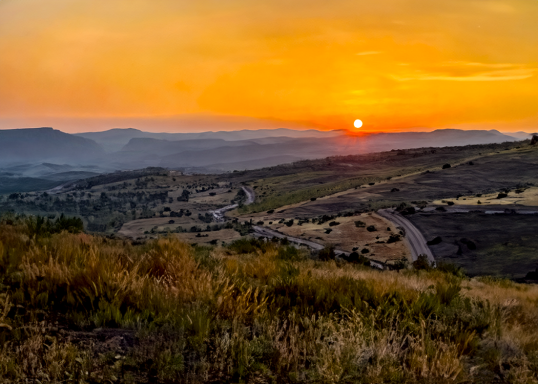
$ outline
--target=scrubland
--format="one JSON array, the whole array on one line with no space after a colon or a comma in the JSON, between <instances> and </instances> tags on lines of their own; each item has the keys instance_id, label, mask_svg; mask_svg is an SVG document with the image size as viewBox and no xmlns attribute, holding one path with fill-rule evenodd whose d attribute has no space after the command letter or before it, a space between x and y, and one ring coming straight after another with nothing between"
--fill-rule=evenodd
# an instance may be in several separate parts
<instances>
[{"instance_id":1,"label":"scrubland","mask_svg":"<svg viewBox=\"0 0 538 384\"><path fill-rule=\"evenodd\" d=\"M10 218L0 222L0 376L5 383L132 383L136 382L161 383L243 382L248 383L435 383L490 382L537 383L538 365L538 287L490 278L468 279L457 269L448 267L426 270L379 271L336 261L319 262L296 248L269 241L241 239L225 247L192 247L171 236L139 243L59 230L40 230L32 219Z\"/></svg>"}]
</instances>

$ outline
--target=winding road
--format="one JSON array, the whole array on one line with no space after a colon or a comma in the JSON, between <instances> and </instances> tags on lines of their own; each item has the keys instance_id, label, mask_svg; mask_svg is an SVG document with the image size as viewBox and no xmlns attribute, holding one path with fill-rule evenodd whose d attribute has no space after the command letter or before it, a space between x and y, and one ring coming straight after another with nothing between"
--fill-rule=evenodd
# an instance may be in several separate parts
<instances>
[{"instance_id":1,"label":"winding road","mask_svg":"<svg viewBox=\"0 0 538 384\"><path fill-rule=\"evenodd\" d=\"M426 255L430 263L434 264L435 260L433 255L427 244L425 239L420 231L408 220L393 209L382 209L377 212L377 214L405 230L405 235L404 237L409 249L410 249L413 261L417 260L419 255L423 254Z\"/></svg>"},{"instance_id":2,"label":"winding road","mask_svg":"<svg viewBox=\"0 0 538 384\"><path fill-rule=\"evenodd\" d=\"M224 222L225 220L225 213L238 207L240 205L236 204L232 204L234 205L229 205L219 209L211 212L215 220L215 222ZM252 204L255 200L255 194L252 188L244 186L242 188L245 193L247 197L245 204L246 205Z\"/></svg>"}]
</instances>

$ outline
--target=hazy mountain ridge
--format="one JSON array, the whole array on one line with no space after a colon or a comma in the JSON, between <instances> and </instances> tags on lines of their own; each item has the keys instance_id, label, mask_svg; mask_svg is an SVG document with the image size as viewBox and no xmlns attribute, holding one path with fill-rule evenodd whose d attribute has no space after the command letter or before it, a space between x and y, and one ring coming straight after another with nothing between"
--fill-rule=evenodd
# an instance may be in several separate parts
<instances>
[{"instance_id":1,"label":"hazy mountain ridge","mask_svg":"<svg viewBox=\"0 0 538 384\"><path fill-rule=\"evenodd\" d=\"M230 131L205 132L191 133L164 133L146 132L132 128L115 128L110 130L99 132L91 132L75 134L77 136L93 140L109 151L119 151L133 139L138 138L143 138L173 141L187 140L216 139L231 141L262 139L270 137L288 137L292 138L311 137L331 137L341 135L342 131L295 130L283 128L275 129L246 130Z\"/></svg>"},{"instance_id":2,"label":"hazy mountain ridge","mask_svg":"<svg viewBox=\"0 0 538 384\"><path fill-rule=\"evenodd\" d=\"M466 131L454 129L443 129L429 132L372 133L349 132L345 135L340 131L297 131L285 129L250 131L183 133L172 134L144 132L134 129L113 129L108 131L73 135L49 128L32 128L0 131L0 172L9 191L28 190L20 185L47 186L119 170L131 170L157 166L202 173L217 173L268 167L306 159L315 159L338 155L351 155L399 149L497 143L518 140L494 130L488 131ZM112 152L107 152L105 148L119 148Z\"/></svg>"},{"instance_id":3,"label":"hazy mountain ridge","mask_svg":"<svg viewBox=\"0 0 538 384\"><path fill-rule=\"evenodd\" d=\"M40 162L61 162L68 161L77 163L87 161L98 158L104 154L103 148L93 141L89 139L72 135L50 128L27 128L23 129L0 130L0 163L11 163L35 161Z\"/></svg>"}]
</instances>

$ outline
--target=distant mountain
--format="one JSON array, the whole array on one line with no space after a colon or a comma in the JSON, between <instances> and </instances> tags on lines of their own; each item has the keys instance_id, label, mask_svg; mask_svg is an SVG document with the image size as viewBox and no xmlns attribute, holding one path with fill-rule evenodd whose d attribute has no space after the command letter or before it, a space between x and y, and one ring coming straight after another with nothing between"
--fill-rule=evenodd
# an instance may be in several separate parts
<instances>
[{"instance_id":1,"label":"distant mountain","mask_svg":"<svg viewBox=\"0 0 538 384\"><path fill-rule=\"evenodd\" d=\"M181 151L194 150L203 150L227 146L234 147L248 145L260 145L255 142L246 140L234 141L228 141L221 139L206 139L176 140L172 141L146 138L133 138L122 148L122 152L133 152L144 153L153 152L162 156L177 153Z\"/></svg>"},{"instance_id":2,"label":"distant mountain","mask_svg":"<svg viewBox=\"0 0 538 384\"><path fill-rule=\"evenodd\" d=\"M422 147L432 147L455 146L477 144L486 144L516 141L513 137L504 135L497 131L466 131L451 129L445 129L428 132L378 133L379 134L346 135L324 138L287 138L283 140L275 138L253 140L255 144L246 144L239 147L231 147L227 141L226 146L210 149L184 150L174 154L163 156L159 166L174 168L189 167L207 167L214 169L230 170L230 168L241 168L240 164L256 161L260 167L273 166L275 158L282 157L282 163L291 157L303 159L312 159L330 156L368 153L396 149L404 149ZM272 159L265 164L263 159ZM232 162L238 166L229 166Z\"/></svg>"},{"instance_id":3,"label":"distant mountain","mask_svg":"<svg viewBox=\"0 0 538 384\"><path fill-rule=\"evenodd\" d=\"M261 139L272 137L285 137L294 138L317 137L334 137L342 134L342 131L295 130L282 128L278 129L245 130L233 131L204 132L196 133L162 133L146 132L131 128L116 128L110 130L99 132L91 132L76 134L77 136L93 140L102 146L106 151L110 152L119 151L133 139L138 138L145 138L172 141L186 140L215 139L230 141Z\"/></svg>"},{"instance_id":4,"label":"distant mountain","mask_svg":"<svg viewBox=\"0 0 538 384\"><path fill-rule=\"evenodd\" d=\"M317 159L329 156L361 154L397 149L500 143L517 139L494 130L489 131L444 129L427 132L371 133L332 131L298 131L289 129L228 131L193 133L152 133L131 129L114 129L109 131L72 135L49 128L0 130L0 175L7 190L31 190L35 188L47 188L56 184L118 170L132 170L158 166L207 173L268 167L305 159ZM102 147L109 148L107 153Z\"/></svg>"},{"instance_id":5,"label":"distant mountain","mask_svg":"<svg viewBox=\"0 0 538 384\"><path fill-rule=\"evenodd\" d=\"M68 162L71 164L75 164L99 158L104 154L103 150L98 144L91 140L85 138L72 135L50 128L29 128L27 129L22 129L0 130L0 163L7 164L21 162L27 163L32 162Z\"/></svg>"},{"instance_id":6,"label":"distant mountain","mask_svg":"<svg viewBox=\"0 0 538 384\"><path fill-rule=\"evenodd\" d=\"M379 148L383 147L383 150L399 149L423 147L434 147L455 146L479 144L487 144L516 141L519 139L503 134L496 130L469 130L447 129L440 129L430 132L411 132L389 133L378 133L369 135L363 139Z\"/></svg>"},{"instance_id":7,"label":"distant mountain","mask_svg":"<svg viewBox=\"0 0 538 384\"><path fill-rule=\"evenodd\" d=\"M501 132L502 134L513 137L519 140L523 140L530 139L532 136L532 131L531 133L520 131L516 132Z\"/></svg>"}]
</instances>

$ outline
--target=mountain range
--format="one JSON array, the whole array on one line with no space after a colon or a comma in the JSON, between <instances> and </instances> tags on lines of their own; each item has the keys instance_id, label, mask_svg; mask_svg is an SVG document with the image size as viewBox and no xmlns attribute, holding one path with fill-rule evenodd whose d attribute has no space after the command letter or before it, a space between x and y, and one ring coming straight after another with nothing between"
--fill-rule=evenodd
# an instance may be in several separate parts
<instances>
[{"instance_id":1,"label":"mountain range","mask_svg":"<svg viewBox=\"0 0 538 384\"><path fill-rule=\"evenodd\" d=\"M260 168L307 159L313 159L339 155L348 155L399 149L497 143L521 140L525 133L520 132L514 137L492 130L471 130L441 129L430 132L376 133L363 133L357 132L278 129L270 129L190 133L152 133L130 128L77 134L69 134L50 128L29 128L23 129L0 130L0 193L46 188L101 173L157 166L197 173L220 173L229 171Z\"/></svg>"}]
</instances>

